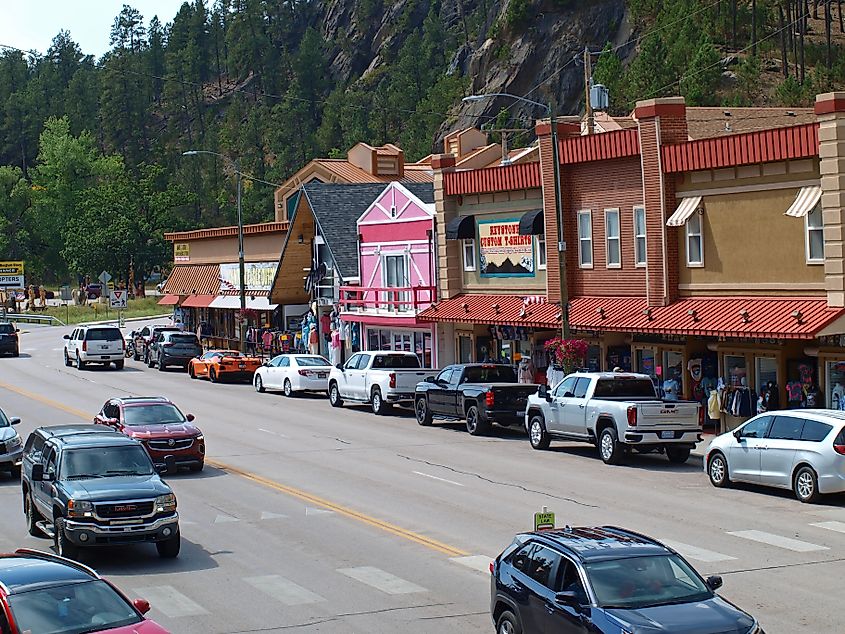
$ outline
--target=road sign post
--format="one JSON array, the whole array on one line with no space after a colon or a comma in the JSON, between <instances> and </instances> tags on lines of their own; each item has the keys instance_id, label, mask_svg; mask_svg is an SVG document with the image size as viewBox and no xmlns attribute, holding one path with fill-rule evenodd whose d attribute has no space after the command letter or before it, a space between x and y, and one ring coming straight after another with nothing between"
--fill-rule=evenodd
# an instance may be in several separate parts
<instances>
[{"instance_id":1,"label":"road sign post","mask_svg":"<svg viewBox=\"0 0 845 634\"><path fill-rule=\"evenodd\" d=\"M123 311L127 306L128 290L124 289L115 289L110 292L107 306L112 308L118 310L118 322L119 326L123 326Z\"/></svg>"}]
</instances>

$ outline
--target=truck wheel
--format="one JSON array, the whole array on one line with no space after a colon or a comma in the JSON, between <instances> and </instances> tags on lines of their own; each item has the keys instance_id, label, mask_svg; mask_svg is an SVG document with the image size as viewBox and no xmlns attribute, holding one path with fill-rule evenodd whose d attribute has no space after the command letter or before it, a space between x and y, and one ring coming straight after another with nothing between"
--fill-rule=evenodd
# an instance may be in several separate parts
<instances>
[{"instance_id":1,"label":"truck wheel","mask_svg":"<svg viewBox=\"0 0 845 634\"><path fill-rule=\"evenodd\" d=\"M339 390L336 383L332 383L329 387L329 396L330 404L334 407L338 407L338 408L343 406L343 401L340 396Z\"/></svg>"},{"instance_id":2,"label":"truck wheel","mask_svg":"<svg viewBox=\"0 0 845 634\"><path fill-rule=\"evenodd\" d=\"M371 404L373 413L377 415L385 415L390 408L390 404L384 401L379 388L375 387L373 390L371 396Z\"/></svg>"},{"instance_id":3,"label":"truck wheel","mask_svg":"<svg viewBox=\"0 0 845 634\"><path fill-rule=\"evenodd\" d=\"M44 534L37 525L37 522L42 520L41 516L35 507L30 494L27 494L24 500L25 511L28 533L34 537L44 537Z\"/></svg>"},{"instance_id":4,"label":"truck wheel","mask_svg":"<svg viewBox=\"0 0 845 634\"><path fill-rule=\"evenodd\" d=\"M122 359L115 362L115 368L118 370L122 370L124 367L125 363L126 362Z\"/></svg>"},{"instance_id":5,"label":"truck wheel","mask_svg":"<svg viewBox=\"0 0 845 634\"><path fill-rule=\"evenodd\" d=\"M428 406L426 397L416 398L415 405L415 409L416 419L419 425L424 426L429 426L432 424L433 416Z\"/></svg>"},{"instance_id":6,"label":"truck wheel","mask_svg":"<svg viewBox=\"0 0 845 634\"><path fill-rule=\"evenodd\" d=\"M599 439L599 452L604 463L611 465L616 465L621 463L624 452L623 446L619 443L616 430L612 427L606 427L600 432Z\"/></svg>"},{"instance_id":7,"label":"truck wheel","mask_svg":"<svg viewBox=\"0 0 845 634\"><path fill-rule=\"evenodd\" d=\"M158 553L161 558L176 558L180 551L181 540L179 532L175 536L163 541L156 542L156 546Z\"/></svg>"},{"instance_id":8,"label":"truck wheel","mask_svg":"<svg viewBox=\"0 0 845 634\"><path fill-rule=\"evenodd\" d=\"M466 426L467 430L471 435L478 436L484 435L490 430L490 423L483 418L475 405L471 405L466 412Z\"/></svg>"},{"instance_id":9,"label":"truck wheel","mask_svg":"<svg viewBox=\"0 0 845 634\"><path fill-rule=\"evenodd\" d=\"M665 449L668 460L674 464L683 464L687 462L691 453L691 449L687 447L677 447L667 446Z\"/></svg>"},{"instance_id":10,"label":"truck wheel","mask_svg":"<svg viewBox=\"0 0 845 634\"><path fill-rule=\"evenodd\" d=\"M532 448L539 450L546 450L550 445L551 439L545 428L543 417L539 415L535 415L530 419L529 426L529 438Z\"/></svg>"},{"instance_id":11,"label":"truck wheel","mask_svg":"<svg viewBox=\"0 0 845 634\"><path fill-rule=\"evenodd\" d=\"M78 549L66 536L64 528L64 518L59 517L54 520L54 548L57 555L71 559L76 559L78 555Z\"/></svg>"}]
</instances>

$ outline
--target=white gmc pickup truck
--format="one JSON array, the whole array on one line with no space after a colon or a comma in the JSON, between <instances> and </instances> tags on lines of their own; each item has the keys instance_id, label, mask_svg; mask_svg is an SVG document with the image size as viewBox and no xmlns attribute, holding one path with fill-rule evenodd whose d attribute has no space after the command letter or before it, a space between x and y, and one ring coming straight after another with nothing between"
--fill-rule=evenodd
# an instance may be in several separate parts
<instances>
[{"instance_id":1,"label":"white gmc pickup truck","mask_svg":"<svg viewBox=\"0 0 845 634\"><path fill-rule=\"evenodd\" d=\"M654 451L665 452L670 462L683 464L689 457L690 451L701 438L699 415L700 404L696 402L662 400L658 397L653 382L647 374L617 373L575 373L568 376L551 390L542 385L537 393L529 397L526 413L526 427L532 447L536 449L547 449L552 439L587 442L597 446L602 460L608 464L619 464L626 453L632 450L642 453Z\"/></svg>"},{"instance_id":2,"label":"white gmc pickup truck","mask_svg":"<svg viewBox=\"0 0 845 634\"><path fill-rule=\"evenodd\" d=\"M416 385L432 372L422 369L417 355L411 352L373 351L356 353L343 364L339 364L331 370L329 377L328 392L331 405L335 407L342 407L344 400L371 405L373 412L378 415L385 414L392 404L413 405Z\"/></svg>"}]
</instances>

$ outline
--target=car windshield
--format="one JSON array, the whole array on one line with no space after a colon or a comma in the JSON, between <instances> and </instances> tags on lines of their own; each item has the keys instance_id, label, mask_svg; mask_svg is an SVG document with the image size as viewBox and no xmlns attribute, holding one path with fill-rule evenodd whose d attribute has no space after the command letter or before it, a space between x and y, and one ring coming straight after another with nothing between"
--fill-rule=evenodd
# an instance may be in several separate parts
<instances>
[{"instance_id":1,"label":"car windshield","mask_svg":"<svg viewBox=\"0 0 845 634\"><path fill-rule=\"evenodd\" d=\"M463 380L464 383L513 383L517 382L516 374L511 366L501 365L486 365L482 366L470 366L465 368Z\"/></svg>"},{"instance_id":2,"label":"car windshield","mask_svg":"<svg viewBox=\"0 0 845 634\"><path fill-rule=\"evenodd\" d=\"M325 366L331 366L330 362L326 359L322 357L318 356L305 356L303 357L296 357L296 363L300 366L304 367Z\"/></svg>"},{"instance_id":3,"label":"car windshield","mask_svg":"<svg viewBox=\"0 0 845 634\"><path fill-rule=\"evenodd\" d=\"M712 598L713 594L702 581L698 574L682 559L675 555L654 555L590 562L584 564L587 574L600 606L606 608L638 609L663 605L696 602Z\"/></svg>"},{"instance_id":4,"label":"car windshield","mask_svg":"<svg viewBox=\"0 0 845 634\"><path fill-rule=\"evenodd\" d=\"M183 334L173 334L168 336L167 341L175 344L179 344L200 345L196 335L188 334Z\"/></svg>"},{"instance_id":5,"label":"car windshield","mask_svg":"<svg viewBox=\"0 0 845 634\"><path fill-rule=\"evenodd\" d=\"M122 339L122 335L119 329L115 328L92 328L87 331L85 339L89 341L92 340L118 341Z\"/></svg>"},{"instance_id":6,"label":"car windshield","mask_svg":"<svg viewBox=\"0 0 845 634\"><path fill-rule=\"evenodd\" d=\"M652 399L656 398L655 388L651 380L647 379L618 377L610 379L598 379L593 396L595 398L647 398Z\"/></svg>"},{"instance_id":7,"label":"car windshield","mask_svg":"<svg viewBox=\"0 0 845 634\"><path fill-rule=\"evenodd\" d=\"M0 334L12 334L16 331L13 325L9 323L0 323Z\"/></svg>"},{"instance_id":8,"label":"car windshield","mask_svg":"<svg viewBox=\"0 0 845 634\"><path fill-rule=\"evenodd\" d=\"M393 354L387 354L383 355L376 355L372 363L372 368L385 369L411 369L420 368L419 358L415 355Z\"/></svg>"},{"instance_id":9,"label":"car windshield","mask_svg":"<svg viewBox=\"0 0 845 634\"><path fill-rule=\"evenodd\" d=\"M143 620L134 608L103 580L93 580L61 586L41 588L10 595L8 600L18 631L45 634L81 634L106 630L139 623Z\"/></svg>"},{"instance_id":10,"label":"car windshield","mask_svg":"<svg viewBox=\"0 0 845 634\"><path fill-rule=\"evenodd\" d=\"M10 422L3 411L1 409L0 411L0 428L4 427L8 427L10 426Z\"/></svg>"},{"instance_id":11,"label":"car windshield","mask_svg":"<svg viewBox=\"0 0 845 634\"><path fill-rule=\"evenodd\" d=\"M143 447L139 445L88 448L71 450L63 454L61 470L62 477L66 479L74 478L79 479L117 475L152 475L154 471L152 462Z\"/></svg>"},{"instance_id":12,"label":"car windshield","mask_svg":"<svg viewBox=\"0 0 845 634\"><path fill-rule=\"evenodd\" d=\"M171 404L167 403L160 404L150 404L129 406L124 408L124 423L128 426L160 425L171 424L177 424L185 422L185 418L178 408Z\"/></svg>"}]
</instances>

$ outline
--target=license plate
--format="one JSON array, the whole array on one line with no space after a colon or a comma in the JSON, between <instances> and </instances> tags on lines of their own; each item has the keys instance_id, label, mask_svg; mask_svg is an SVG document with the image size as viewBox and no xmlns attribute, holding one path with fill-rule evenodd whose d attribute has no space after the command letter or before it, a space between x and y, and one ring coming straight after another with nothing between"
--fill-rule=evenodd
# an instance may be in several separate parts
<instances>
[{"instance_id":1,"label":"license plate","mask_svg":"<svg viewBox=\"0 0 845 634\"><path fill-rule=\"evenodd\" d=\"M244 369L246 368L246 364L240 364L238 365L239 369Z\"/></svg>"},{"instance_id":2,"label":"license plate","mask_svg":"<svg viewBox=\"0 0 845 634\"><path fill-rule=\"evenodd\" d=\"M108 350L109 348L109 346L107 345L101 345L100 348L102 350Z\"/></svg>"},{"instance_id":3,"label":"license plate","mask_svg":"<svg viewBox=\"0 0 845 634\"><path fill-rule=\"evenodd\" d=\"M321 379L327 378L328 374L326 373L319 373L318 372L317 377Z\"/></svg>"},{"instance_id":4,"label":"license plate","mask_svg":"<svg viewBox=\"0 0 845 634\"><path fill-rule=\"evenodd\" d=\"M660 437L664 439L672 439L675 437L675 433L672 431L664 431L660 432Z\"/></svg>"},{"instance_id":5,"label":"license plate","mask_svg":"<svg viewBox=\"0 0 845 634\"><path fill-rule=\"evenodd\" d=\"M519 411L517 412L517 416L522 417L524 417L526 412L523 410L524 411Z\"/></svg>"}]
</instances>

